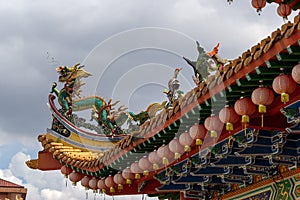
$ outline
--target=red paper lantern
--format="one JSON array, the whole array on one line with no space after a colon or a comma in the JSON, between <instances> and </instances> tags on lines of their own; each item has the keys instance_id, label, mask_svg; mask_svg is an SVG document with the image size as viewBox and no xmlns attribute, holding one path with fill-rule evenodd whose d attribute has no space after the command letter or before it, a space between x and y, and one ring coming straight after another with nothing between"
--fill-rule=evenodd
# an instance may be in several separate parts
<instances>
[{"instance_id":1,"label":"red paper lantern","mask_svg":"<svg viewBox=\"0 0 300 200\"><path fill-rule=\"evenodd\" d=\"M116 184L125 184L125 180L126 181L123 177L121 173L116 173L118 174L115 174L113 179Z\"/></svg>"},{"instance_id":2,"label":"red paper lantern","mask_svg":"<svg viewBox=\"0 0 300 200\"><path fill-rule=\"evenodd\" d=\"M245 129L246 129L246 125L248 124L250 120L249 116L255 113L256 107L255 105L249 97L241 97L240 99L235 102L234 109L237 114L241 116L242 116L242 123Z\"/></svg>"},{"instance_id":3,"label":"red paper lantern","mask_svg":"<svg viewBox=\"0 0 300 200\"><path fill-rule=\"evenodd\" d=\"M189 146L191 146L193 142L193 138L190 136L189 132L186 132L182 133L179 137L179 142L183 147L184 145L184 148L185 152L189 152L191 151L191 147Z\"/></svg>"},{"instance_id":4,"label":"red paper lantern","mask_svg":"<svg viewBox=\"0 0 300 200\"><path fill-rule=\"evenodd\" d=\"M126 178L126 183L129 184L130 184L133 182L130 180L134 179L134 175L131 171L129 167L125 168L122 172L122 175L125 180Z\"/></svg>"},{"instance_id":5,"label":"red paper lantern","mask_svg":"<svg viewBox=\"0 0 300 200\"><path fill-rule=\"evenodd\" d=\"M234 109L237 114L242 116L245 115L251 115L255 113L256 106L255 105L249 97L241 97L240 99L235 102Z\"/></svg>"},{"instance_id":6,"label":"red paper lantern","mask_svg":"<svg viewBox=\"0 0 300 200\"><path fill-rule=\"evenodd\" d=\"M70 173L69 178L69 180L75 184L81 180L84 176L84 175L75 171L71 172L73 173Z\"/></svg>"},{"instance_id":7,"label":"red paper lantern","mask_svg":"<svg viewBox=\"0 0 300 200\"><path fill-rule=\"evenodd\" d=\"M139 166L138 161L135 161L135 162L131 164L130 171L135 174L135 179L140 179L140 174L144 172L139 168Z\"/></svg>"},{"instance_id":8,"label":"red paper lantern","mask_svg":"<svg viewBox=\"0 0 300 200\"><path fill-rule=\"evenodd\" d=\"M89 180L89 187L93 190L97 190L98 186L97 188L98 181L94 176L93 178Z\"/></svg>"},{"instance_id":9,"label":"red paper lantern","mask_svg":"<svg viewBox=\"0 0 300 200\"><path fill-rule=\"evenodd\" d=\"M61 173L66 177L68 177L69 174L72 173L73 170L70 168L64 165L61 167Z\"/></svg>"},{"instance_id":10,"label":"red paper lantern","mask_svg":"<svg viewBox=\"0 0 300 200\"><path fill-rule=\"evenodd\" d=\"M162 161L160 157L157 155L157 151L156 150L152 152L151 152L148 157L149 161L152 163L153 167L154 171L155 170L159 169L162 165Z\"/></svg>"},{"instance_id":11,"label":"red paper lantern","mask_svg":"<svg viewBox=\"0 0 300 200\"><path fill-rule=\"evenodd\" d=\"M91 178L87 176L85 176L81 181L81 185L87 189L88 187L89 189L89 182Z\"/></svg>"},{"instance_id":12,"label":"red paper lantern","mask_svg":"<svg viewBox=\"0 0 300 200\"><path fill-rule=\"evenodd\" d=\"M126 181L123 177L121 173L118 173L114 175L113 181L117 184L118 188L118 190L122 190L123 189L123 185L127 182Z\"/></svg>"},{"instance_id":13,"label":"red paper lantern","mask_svg":"<svg viewBox=\"0 0 300 200\"><path fill-rule=\"evenodd\" d=\"M204 125L207 130L210 131L210 136L215 139L217 138L219 132L220 133L222 131L223 127L224 124L220 121L219 117L213 114L212 115L205 119Z\"/></svg>"},{"instance_id":14,"label":"red paper lantern","mask_svg":"<svg viewBox=\"0 0 300 200\"><path fill-rule=\"evenodd\" d=\"M219 118L225 125L226 123L226 130L228 131L232 131L233 129L233 124L237 122L239 120L239 116L238 115L235 111L233 107L225 106L224 108L220 110L219 114Z\"/></svg>"},{"instance_id":15,"label":"red paper lantern","mask_svg":"<svg viewBox=\"0 0 300 200\"><path fill-rule=\"evenodd\" d=\"M172 151L171 152L168 145L163 145L157 150L157 154L162 160L162 162L165 166L174 161L174 155Z\"/></svg>"},{"instance_id":16,"label":"red paper lantern","mask_svg":"<svg viewBox=\"0 0 300 200\"><path fill-rule=\"evenodd\" d=\"M277 10L278 16L279 14L282 18L283 16L283 19L287 20L287 16L288 16L290 15L292 11L291 7L287 4L282 4L282 3L278 6Z\"/></svg>"},{"instance_id":17,"label":"red paper lantern","mask_svg":"<svg viewBox=\"0 0 300 200\"><path fill-rule=\"evenodd\" d=\"M105 185L110 188L110 187L114 187L115 186L114 177L115 176L110 175L109 176L105 178Z\"/></svg>"},{"instance_id":18,"label":"red paper lantern","mask_svg":"<svg viewBox=\"0 0 300 200\"><path fill-rule=\"evenodd\" d=\"M258 87L260 88L256 88L252 93L252 94L251 98L253 103L257 105L269 105L273 102L274 98L274 94L272 90L266 87Z\"/></svg>"},{"instance_id":19,"label":"red paper lantern","mask_svg":"<svg viewBox=\"0 0 300 200\"><path fill-rule=\"evenodd\" d=\"M139 161L139 167L143 172L144 175L148 175L149 174L149 170L152 169L152 164L149 160L147 156L142 157Z\"/></svg>"},{"instance_id":20,"label":"red paper lantern","mask_svg":"<svg viewBox=\"0 0 300 200\"><path fill-rule=\"evenodd\" d=\"M289 94L293 93L294 92L296 88L296 84L293 80L291 76L291 75L280 74L280 75L275 78L272 85L273 89L277 94L281 94L281 100L284 104L285 103L289 101Z\"/></svg>"},{"instance_id":21,"label":"red paper lantern","mask_svg":"<svg viewBox=\"0 0 300 200\"><path fill-rule=\"evenodd\" d=\"M260 12L262 11L262 8L264 8L266 4L266 0L252 0L252 5L257 11L260 16Z\"/></svg>"},{"instance_id":22,"label":"red paper lantern","mask_svg":"<svg viewBox=\"0 0 300 200\"><path fill-rule=\"evenodd\" d=\"M105 193L106 192L107 186L105 184L105 178L101 178L103 179L99 179L97 183L97 188L101 190L101 192Z\"/></svg>"},{"instance_id":23,"label":"red paper lantern","mask_svg":"<svg viewBox=\"0 0 300 200\"><path fill-rule=\"evenodd\" d=\"M175 137L174 139L170 141L169 146L170 151L174 153L174 157L175 159L179 159L184 152L184 148L180 143L178 139L178 138Z\"/></svg>"},{"instance_id":24,"label":"red paper lantern","mask_svg":"<svg viewBox=\"0 0 300 200\"><path fill-rule=\"evenodd\" d=\"M266 113L266 106L271 104L273 102L274 98L274 94L272 90L266 87L258 87L260 88L256 88L252 93L251 98L254 104L258 105L258 112L262 114L261 116L262 118L261 126L263 127L263 114Z\"/></svg>"},{"instance_id":25,"label":"red paper lantern","mask_svg":"<svg viewBox=\"0 0 300 200\"><path fill-rule=\"evenodd\" d=\"M110 175L109 176L105 178L105 183L106 187L110 189L110 193L114 193L115 192L115 188L114 188L116 185L114 181L114 177Z\"/></svg>"},{"instance_id":26,"label":"red paper lantern","mask_svg":"<svg viewBox=\"0 0 300 200\"><path fill-rule=\"evenodd\" d=\"M195 142L196 140L196 145L199 146L197 145L202 145L202 143L206 135L207 131L204 126L203 124L198 124L191 126L189 130L189 133L191 137Z\"/></svg>"},{"instance_id":27,"label":"red paper lantern","mask_svg":"<svg viewBox=\"0 0 300 200\"><path fill-rule=\"evenodd\" d=\"M293 80L297 83L300 84L300 64L297 64L297 65L293 67L292 72L292 76Z\"/></svg>"}]
</instances>

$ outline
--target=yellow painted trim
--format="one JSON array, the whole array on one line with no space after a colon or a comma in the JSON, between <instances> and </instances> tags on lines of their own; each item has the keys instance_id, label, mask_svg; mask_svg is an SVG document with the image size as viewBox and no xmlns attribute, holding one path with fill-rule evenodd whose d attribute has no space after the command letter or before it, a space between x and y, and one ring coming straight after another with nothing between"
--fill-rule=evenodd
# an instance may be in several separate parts
<instances>
[{"instance_id":1,"label":"yellow painted trim","mask_svg":"<svg viewBox=\"0 0 300 200\"><path fill-rule=\"evenodd\" d=\"M106 141L97 141L86 138L80 137L79 138L77 134L71 133L70 137L67 138L69 139L80 144L82 144L93 147L112 148L114 147L116 142ZM68 142L56 137L49 133L46 133L46 138L49 139L54 140L52 141L61 143L66 146L71 146L71 147L79 149L83 151L89 151L91 150L87 147L88 148L83 148L74 144L71 144ZM96 151L99 152L104 152L102 151Z\"/></svg>"}]
</instances>

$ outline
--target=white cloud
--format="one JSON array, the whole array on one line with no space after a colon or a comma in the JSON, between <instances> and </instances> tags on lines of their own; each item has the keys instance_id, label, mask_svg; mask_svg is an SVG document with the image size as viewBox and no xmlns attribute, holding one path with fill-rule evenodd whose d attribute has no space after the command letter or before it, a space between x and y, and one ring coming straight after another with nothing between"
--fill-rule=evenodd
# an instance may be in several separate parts
<instances>
[{"instance_id":1,"label":"white cloud","mask_svg":"<svg viewBox=\"0 0 300 200\"><path fill-rule=\"evenodd\" d=\"M0 173L0 178L2 178L8 181L18 184L22 184L22 180L21 180L12 174L12 172L8 169L4 169L2 170L1 168Z\"/></svg>"},{"instance_id":2,"label":"white cloud","mask_svg":"<svg viewBox=\"0 0 300 200\"><path fill-rule=\"evenodd\" d=\"M81 200L86 198L86 192L88 195L88 199L94 199L94 195L93 191L89 190L85 190L80 184L80 183L76 186L72 186L71 182L63 177L63 175L58 171L42 171L29 169L24 162L30 159L30 156L22 152L18 152L17 154L13 156L9 165L8 169L0 169L0 178L4 179L17 184L22 185L27 189L27 200ZM124 197L119 196L113 197L105 195L105 199L109 200L113 199L118 200L130 199L135 200L141 199L141 195L131 195ZM96 194L96 198L97 197L103 196L103 194ZM156 198L146 198L149 199L158 199Z\"/></svg>"}]
</instances>

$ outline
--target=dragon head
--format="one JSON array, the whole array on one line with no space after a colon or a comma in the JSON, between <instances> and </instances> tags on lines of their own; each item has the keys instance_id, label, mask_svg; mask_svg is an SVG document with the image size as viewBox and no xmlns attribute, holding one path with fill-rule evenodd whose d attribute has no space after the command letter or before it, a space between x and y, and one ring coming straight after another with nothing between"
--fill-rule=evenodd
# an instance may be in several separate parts
<instances>
[{"instance_id":1,"label":"dragon head","mask_svg":"<svg viewBox=\"0 0 300 200\"><path fill-rule=\"evenodd\" d=\"M63 66L59 66L56 70L58 72L59 76L58 80L61 82L69 82L75 79L81 78L83 77L85 78L92 75L81 68L85 66L79 66L80 64L79 62L72 67Z\"/></svg>"}]
</instances>

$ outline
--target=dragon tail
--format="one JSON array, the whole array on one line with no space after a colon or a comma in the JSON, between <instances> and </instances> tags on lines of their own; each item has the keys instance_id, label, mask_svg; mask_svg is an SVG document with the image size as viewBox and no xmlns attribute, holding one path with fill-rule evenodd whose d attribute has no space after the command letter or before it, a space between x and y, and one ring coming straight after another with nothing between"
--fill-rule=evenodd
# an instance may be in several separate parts
<instances>
[{"instance_id":1,"label":"dragon tail","mask_svg":"<svg viewBox=\"0 0 300 200\"><path fill-rule=\"evenodd\" d=\"M51 93L55 93L56 96L59 96L59 90L55 87L57 87L57 83L55 82L54 82L51 89Z\"/></svg>"}]
</instances>

